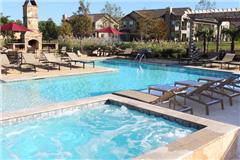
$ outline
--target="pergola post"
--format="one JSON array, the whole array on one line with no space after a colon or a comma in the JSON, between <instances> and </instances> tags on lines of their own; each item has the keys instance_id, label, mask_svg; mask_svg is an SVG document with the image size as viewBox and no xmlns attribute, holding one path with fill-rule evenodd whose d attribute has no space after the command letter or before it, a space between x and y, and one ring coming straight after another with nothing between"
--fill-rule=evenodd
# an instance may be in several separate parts
<instances>
[{"instance_id":1,"label":"pergola post","mask_svg":"<svg viewBox=\"0 0 240 160\"><path fill-rule=\"evenodd\" d=\"M219 52L220 46L219 48L220 44L220 38L221 30L221 26L222 22L220 21L218 21L217 26L217 31L216 44L216 52Z\"/></svg>"}]
</instances>

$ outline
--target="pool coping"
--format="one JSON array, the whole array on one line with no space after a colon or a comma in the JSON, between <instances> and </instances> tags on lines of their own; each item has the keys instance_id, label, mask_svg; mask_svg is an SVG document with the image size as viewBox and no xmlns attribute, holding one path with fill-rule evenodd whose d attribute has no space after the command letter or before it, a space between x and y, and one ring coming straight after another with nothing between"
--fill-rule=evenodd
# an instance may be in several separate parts
<instances>
[{"instance_id":1,"label":"pool coping","mask_svg":"<svg viewBox=\"0 0 240 160\"><path fill-rule=\"evenodd\" d=\"M144 103L142 102L126 98L110 94L104 95L93 97L68 102L53 104L48 106L42 107L19 111L12 113L3 113L0 117L0 125L7 125L15 123L19 123L22 121L33 118L42 118L47 117L47 118L56 114L71 110L86 108L95 106L97 104L103 104L107 101L111 101L126 105L126 106L146 113L164 117L165 118L187 125L193 124L205 127L185 137L179 139L162 147L157 148L135 158L136 159L188 159L191 157L190 159L201 159L206 157L216 159L230 157L234 151L236 147L237 136L239 129L239 127L233 125L227 124L220 122L203 118L162 107ZM208 146L214 145L215 149L210 151ZM215 152L219 152L218 154Z\"/></svg>"}]
</instances>

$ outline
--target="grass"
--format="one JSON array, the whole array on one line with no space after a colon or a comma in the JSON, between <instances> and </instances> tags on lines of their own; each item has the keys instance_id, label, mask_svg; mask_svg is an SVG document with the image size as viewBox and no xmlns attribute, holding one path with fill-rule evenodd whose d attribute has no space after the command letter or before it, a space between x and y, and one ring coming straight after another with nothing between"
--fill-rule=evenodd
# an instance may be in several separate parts
<instances>
[{"instance_id":1,"label":"grass","mask_svg":"<svg viewBox=\"0 0 240 160\"><path fill-rule=\"evenodd\" d=\"M228 52L229 51L231 51L231 42L221 42L220 45L220 50L224 50ZM208 51L209 53L217 51L216 50L216 42L209 42L208 49ZM240 41L235 41L235 49L236 53L240 53ZM197 42L196 44L198 45L196 46L202 50L203 50L203 42Z\"/></svg>"}]
</instances>

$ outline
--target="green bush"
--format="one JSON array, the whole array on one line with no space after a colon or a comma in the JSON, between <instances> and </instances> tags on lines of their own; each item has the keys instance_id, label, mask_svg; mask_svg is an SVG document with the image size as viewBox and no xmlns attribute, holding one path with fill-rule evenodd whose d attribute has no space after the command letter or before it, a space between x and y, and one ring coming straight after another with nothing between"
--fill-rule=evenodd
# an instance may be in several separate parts
<instances>
[{"instance_id":1,"label":"green bush","mask_svg":"<svg viewBox=\"0 0 240 160\"><path fill-rule=\"evenodd\" d=\"M164 41L159 43L155 42L121 42L113 43L113 42L96 38L86 38L81 40L79 39L71 38L67 38L63 39L59 38L58 42L59 44L59 48L60 50L62 46L66 46L68 51L73 49L76 53L77 50L82 50L80 51L86 54L89 53L98 48L107 49L109 45L110 46L113 45L122 49L131 48L136 51L147 48L151 50L153 54L150 56L154 57L159 58L157 57L164 58L177 58L177 56L181 54L181 55L186 54L186 47L184 43L178 42L168 42Z\"/></svg>"},{"instance_id":2,"label":"green bush","mask_svg":"<svg viewBox=\"0 0 240 160\"><path fill-rule=\"evenodd\" d=\"M152 57L172 58L178 58L176 57L180 54L186 54L186 47L184 43L176 42L159 42L161 43L153 42L146 42L148 43L140 42L128 42L124 43L120 43L115 45L123 49L130 48L132 48L137 51L142 49L146 48L150 49L153 53Z\"/></svg>"}]
</instances>

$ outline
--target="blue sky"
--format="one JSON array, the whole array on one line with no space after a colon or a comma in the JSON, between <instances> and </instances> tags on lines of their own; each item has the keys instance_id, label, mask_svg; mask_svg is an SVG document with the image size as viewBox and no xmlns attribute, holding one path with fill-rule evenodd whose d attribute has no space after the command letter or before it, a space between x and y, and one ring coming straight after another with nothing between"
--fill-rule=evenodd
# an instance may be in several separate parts
<instances>
[{"instance_id":1,"label":"blue sky","mask_svg":"<svg viewBox=\"0 0 240 160\"><path fill-rule=\"evenodd\" d=\"M200 0L108 0L109 2L118 4L122 9L125 14L129 13L133 10L144 9L142 8L149 9L153 9L164 8L169 6L174 7L190 7L194 9L196 4ZM46 20L51 17L59 25L63 14L65 14L68 16L72 15L72 13L76 11L78 7L79 0L37 0L39 8L39 20ZM22 19L22 6L25 0L0 0L0 11L5 15L11 16L11 19ZM215 0L217 8L240 8L240 0ZM107 0L84 0L90 2L90 9L91 13L99 13L104 6Z\"/></svg>"}]
</instances>

